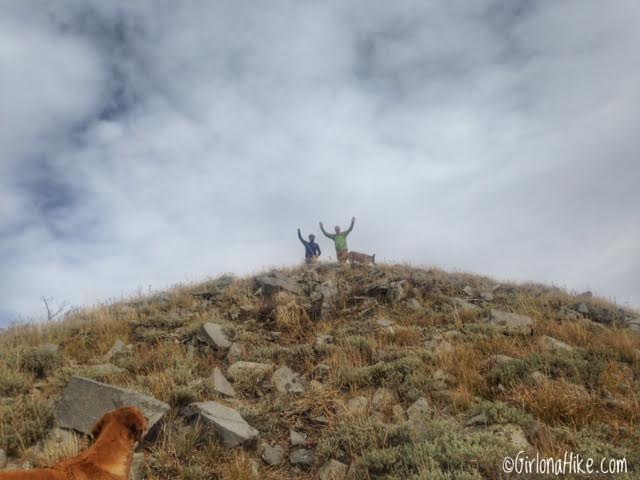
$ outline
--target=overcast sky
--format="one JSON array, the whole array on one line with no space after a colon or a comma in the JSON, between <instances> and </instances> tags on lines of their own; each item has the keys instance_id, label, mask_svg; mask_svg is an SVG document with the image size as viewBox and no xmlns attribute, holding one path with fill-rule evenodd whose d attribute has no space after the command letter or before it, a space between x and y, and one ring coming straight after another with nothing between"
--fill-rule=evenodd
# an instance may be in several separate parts
<instances>
[{"instance_id":1,"label":"overcast sky","mask_svg":"<svg viewBox=\"0 0 640 480\"><path fill-rule=\"evenodd\" d=\"M265 267L296 264L304 255L295 230L318 233L318 221L345 227L353 214L359 220L349 239L351 249L372 253L381 261L402 261L490 275L502 280L539 281L578 291L588 290L636 307L640 305L640 4L635 0L586 1L448 0L277 1L61 0L0 0L0 322L43 315L41 295L79 306L226 272L249 273ZM330 242L321 238L325 255L335 257Z\"/></svg>"}]
</instances>

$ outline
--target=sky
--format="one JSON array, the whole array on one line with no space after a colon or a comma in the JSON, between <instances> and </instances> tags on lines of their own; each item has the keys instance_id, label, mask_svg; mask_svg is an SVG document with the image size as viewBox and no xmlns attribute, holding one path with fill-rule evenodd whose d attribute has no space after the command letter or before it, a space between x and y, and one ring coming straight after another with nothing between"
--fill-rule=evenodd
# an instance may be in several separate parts
<instances>
[{"instance_id":1,"label":"sky","mask_svg":"<svg viewBox=\"0 0 640 480\"><path fill-rule=\"evenodd\" d=\"M640 2L633 0L590 1L576 0L400 0L256 1L82 0L0 0L0 323L44 316L43 295L55 305L82 306L230 272L247 274L266 268L299 263L304 252L295 230L319 234L318 222L346 227L352 215L358 219L349 240L351 249L375 254L378 261L403 262L482 274L504 280L544 282L578 292L588 290L634 308L640 307ZM318 238L326 259L336 258L328 238Z\"/></svg>"}]
</instances>

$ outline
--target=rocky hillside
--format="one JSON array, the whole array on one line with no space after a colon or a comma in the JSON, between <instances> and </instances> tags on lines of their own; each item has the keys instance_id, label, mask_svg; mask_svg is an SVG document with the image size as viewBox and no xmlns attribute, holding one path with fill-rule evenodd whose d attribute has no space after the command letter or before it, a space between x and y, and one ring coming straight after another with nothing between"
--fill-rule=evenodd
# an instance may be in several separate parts
<instances>
[{"instance_id":1,"label":"rocky hillside","mask_svg":"<svg viewBox=\"0 0 640 480\"><path fill-rule=\"evenodd\" d=\"M154 479L401 479L406 480L507 478L502 469L503 458L522 450L532 455L561 456L566 450L588 457L626 458L629 473L614 478L640 478L640 315L586 294L578 295L539 285L500 284L483 277L398 266L346 268L322 264L313 269L279 270L248 278L221 277L198 285L177 287L162 294L71 313L60 323L16 327L0 333L0 466L42 466L86 448L91 424L106 409L130 403L143 407L153 427L136 455L135 477Z\"/></svg>"}]
</instances>

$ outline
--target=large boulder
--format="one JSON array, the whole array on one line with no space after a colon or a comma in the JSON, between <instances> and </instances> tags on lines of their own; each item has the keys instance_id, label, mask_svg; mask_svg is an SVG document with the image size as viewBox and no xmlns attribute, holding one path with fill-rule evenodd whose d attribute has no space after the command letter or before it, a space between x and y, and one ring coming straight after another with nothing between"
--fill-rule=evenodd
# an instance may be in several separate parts
<instances>
[{"instance_id":1,"label":"large boulder","mask_svg":"<svg viewBox=\"0 0 640 480\"><path fill-rule=\"evenodd\" d=\"M133 391L98 382L87 378L79 377L72 377L55 408L54 414L57 423L60 427L77 431L88 435L96 423L107 411L126 406L134 406L139 408L148 420L149 432L161 420L168 411L170 406L150 396Z\"/></svg>"},{"instance_id":2,"label":"large boulder","mask_svg":"<svg viewBox=\"0 0 640 480\"><path fill-rule=\"evenodd\" d=\"M514 313L506 312L500 310L492 309L490 318L489 319L489 323L497 326L505 330L505 332L510 333L531 334L534 320L527 316Z\"/></svg>"},{"instance_id":3,"label":"large boulder","mask_svg":"<svg viewBox=\"0 0 640 480\"><path fill-rule=\"evenodd\" d=\"M220 437L221 442L226 448L230 448L240 445L254 448L257 444L259 432L248 424L237 411L218 402L209 401L205 402L193 403L186 407L182 412L187 418L198 417L202 423L213 427Z\"/></svg>"}]
</instances>

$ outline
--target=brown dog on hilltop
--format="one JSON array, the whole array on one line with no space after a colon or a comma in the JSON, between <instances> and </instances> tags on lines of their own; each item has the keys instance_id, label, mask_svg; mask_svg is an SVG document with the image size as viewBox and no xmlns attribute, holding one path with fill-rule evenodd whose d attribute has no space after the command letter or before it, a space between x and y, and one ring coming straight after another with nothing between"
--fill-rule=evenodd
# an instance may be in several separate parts
<instances>
[{"instance_id":1,"label":"brown dog on hilltop","mask_svg":"<svg viewBox=\"0 0 640 480\"><path fill-rule=\"evenodd\" d=\"M347 255L347 259L349 260L352 265L356 263L363 264L367 264L371 263L371 264L375 265L375 254L371 255L368 255L361 253L353 251L349 251Z\"/></svg>"},{"instance_id":2,"label":"brown dog on hilltop","mask_svg":"<svg viewBox=\"0 0 640 480\"><path fill-rule=\"evenodd\" d=\"M96 439L94 444L87 450L74 457L48 468L28 470L17 470L0 472L0 480L128 480L136 444L141 440L147 429L147 421L141 411L134 407L124 407L106 413L97 423L92 430L92 435Z\"/></svg>"}]
</instances>

